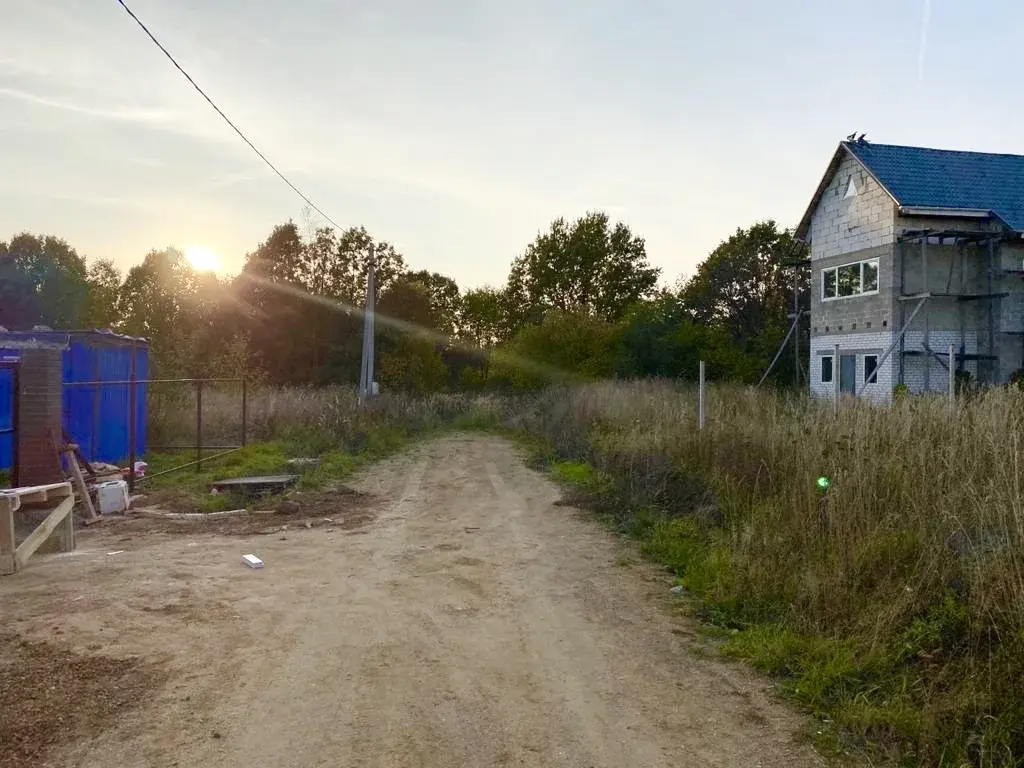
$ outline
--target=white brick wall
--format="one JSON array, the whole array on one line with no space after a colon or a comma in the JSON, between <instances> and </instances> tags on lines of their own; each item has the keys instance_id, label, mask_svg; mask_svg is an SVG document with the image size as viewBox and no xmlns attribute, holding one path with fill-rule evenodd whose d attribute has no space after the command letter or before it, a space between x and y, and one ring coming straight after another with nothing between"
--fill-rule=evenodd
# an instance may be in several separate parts
<instances>
[{"instance_id":1,"label":"white brick wall","mask_svg":"<svg viewBox=\"0 0 1024 768\"><path fill-rule=\"evenodd\" d=\"M853 354L857 356L856 382L857 392L863 387L865 374L864 359L865 354L876 354L880 357L893 341L894 333L887 330L873 333L838 334L815 336L811 337L810 364L810 386L812 395L824 397L832 397L834 384L821 382L823 355L818 352L832 353L836 344L840 346L840 355ZM865 388L863 396L877 402L890 402L895 379L895 357L891 356L879 369L875 380ZM833 364L833 376L839 377L839 363L837 359Z\"/></svg>"},{"instance_id":2,"label":"white brick wall","mask_svg":"<svg viewBox=\"0 0 1024 768\"><path fill-rule=\"evenodd\" d=\"M848 155L840 164L812 217L810 230L812 260L837 256L879 246L892 244L894 240L895 209L893 201L852 156ZM858 195L848 199L844 198L851 174L857 187Z\"/></svg>"}]
</instances>

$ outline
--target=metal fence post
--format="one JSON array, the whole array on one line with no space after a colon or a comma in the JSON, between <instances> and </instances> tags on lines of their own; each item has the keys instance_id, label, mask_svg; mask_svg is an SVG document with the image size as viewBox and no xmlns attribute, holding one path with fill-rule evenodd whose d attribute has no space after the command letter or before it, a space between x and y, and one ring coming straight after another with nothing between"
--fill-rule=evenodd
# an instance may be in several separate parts
<instances>
[{"instance_id":1,"label":"metal fence post","mask_svg":"<svg viewBox=\"0 0 1024 768\"><path fill-rule=\"evenodd\" d=\"M702 359L699 363L698 394L698 429L703 430L706 423L706 364Z\"/></svg>"},{"instance_id":2,"label":"metal fence post","mask_svg":"<svg viewBox=\"0 0 1024 768\"><path fill-rule=\"evenodd\" d=\"M195 446L196 456L196 473L201 473L202 449L203 444L202 435L203 424L202 419L202 402L203 380L196 380L196 442Z\"/></svg>"},{"instance_id":3,"label":"metal fence post","mask_svg":"<svg viewBox=\"0 0 1024 768\"><path fill-rule=\"evenodd\" d=\"M948 348L948 393L950 409L954 411L956 406L955 397L955 378L956 368L954 354L954 345L950 344Z\"/></svg>"},{"instance_id":4,"label":"metal fence post","mask_svg":"<svg viewBox=\"0 0 1024 768\"><path fill-rule=\"evenodd\" d=\"M838 344L835 344L832 365L833 389L833 408L834 414L838 415L840 408L840 373L841 369L840 362L840 348Z\"/></svg>"},{"instance_id":5,"label":"metal fence post","mask_svg":"<svg viewBox=\"0 0 1024 768\"><path fill-rule=\"evenodd\" d=\"M242 382L241 413L241 445L244 447L247 443L247 381L243 377Z\"/></svg>"},{"instance_id":6,"label":"metal fence post","mask_svg":"<svg viewBox=\"0 0 1024 768\"><path fill-rule=\"evenodd\" d=\"M131 356L130 365L129 388L129 430L129 451L128 484L129 492L133 492L135 487L135 476L137 429L137 346L134 338L131 343L130 352ZM98 389L103 385L96 385Z\"/></svg>"}]
</instances>

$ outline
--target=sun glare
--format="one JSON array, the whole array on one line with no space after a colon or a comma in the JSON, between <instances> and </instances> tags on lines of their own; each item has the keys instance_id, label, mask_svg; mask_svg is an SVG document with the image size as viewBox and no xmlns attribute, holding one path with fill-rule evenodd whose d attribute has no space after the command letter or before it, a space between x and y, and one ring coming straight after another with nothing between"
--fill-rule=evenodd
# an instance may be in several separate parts
<instances>
[{"instance_id":1,"label":"sun glare","mask_svg":"<svg viewBox=\"0 0 1024 768\"><path fill-rule=\"evenodd\" d=\"M185 254L186 258L194 269L200 272L219 272L222 266L220 258L212 249L202 246L191 246L185 250Z\"/></svg>"}]
</instances>

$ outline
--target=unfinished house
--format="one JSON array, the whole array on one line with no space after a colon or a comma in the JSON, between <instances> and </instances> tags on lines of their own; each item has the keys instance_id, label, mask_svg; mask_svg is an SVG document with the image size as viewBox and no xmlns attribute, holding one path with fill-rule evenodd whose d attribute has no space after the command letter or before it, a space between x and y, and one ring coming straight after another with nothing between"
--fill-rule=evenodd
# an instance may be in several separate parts
<instances>
[{"instance_id":1,"label":"unfinished house","mask_svg":"<svg viewBox=\"0 0 1024 768\"><path fill-rule=\"evenodd\" d=\"M1024 364L1024 157L877 144L861 140L840 143L797 229L797 237L811 245L810 386L813 394L831 395L837 383L841 392L885 402L891 399L895 387L902 384L913 393L947 390L951 365L956 377L984 384L1006 383Z\"/></svg>"}]
</instances>

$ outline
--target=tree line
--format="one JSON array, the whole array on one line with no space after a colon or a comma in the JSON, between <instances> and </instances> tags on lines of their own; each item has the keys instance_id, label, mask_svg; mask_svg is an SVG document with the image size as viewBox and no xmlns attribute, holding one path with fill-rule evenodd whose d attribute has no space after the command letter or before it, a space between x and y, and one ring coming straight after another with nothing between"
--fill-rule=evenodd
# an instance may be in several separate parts
<instances>
[{"instance_id":1,"label":"tree line","mask_svg":"<svg viewBox=\"0 0 1024 768\"><path fill-rule=\"evenodd\" d=\"M153 251L123 276L109 260L86 261L69 243L57 237L22 233L0 244L0 325L15 331L43 325L56 329L104 328L149 339L152 370L160 376L242 376L276 385L320 385L357 382L360 367L365 287L371 256L377 288L377 379L383 388L423 392L448 389L533 388L563 377L648 377L692 378L702 358L715 378L755 383L762 374L791 325L793 262L806 258L806 247L769 220L738 230L713 250L691 277L664 288L659 269L649 263L644 239L603 212L590 212L575 220L556 219L513 259L505 285L463 289L450 277L427 270L412 270L392 244L374 238L365 228L301 230L292 220L279 225L249 254L239 275L228 279L192 269L182 253L174 248ZM771 380L780 385L793 383L798 373L792 355L782 357ZM803 305L808 289L805 270L797 270Z\"/></svg>"}]
</instances>

